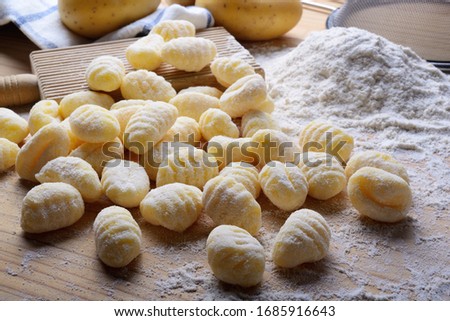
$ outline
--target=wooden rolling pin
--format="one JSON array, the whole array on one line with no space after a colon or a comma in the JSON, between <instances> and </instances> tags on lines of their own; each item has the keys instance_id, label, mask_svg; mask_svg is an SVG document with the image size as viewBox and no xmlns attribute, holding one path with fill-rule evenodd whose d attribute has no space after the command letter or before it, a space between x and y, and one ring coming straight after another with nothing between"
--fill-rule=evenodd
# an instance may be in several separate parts
<instances>
[{"instance_id":1,"label":"wooden rolling pin","mask_svg":"<svg viewBox=\"0 0 450 321\"><path fill-rule=\"evenodd\" d=\"M22 74L18 75L15 75L0 77L0 107L10 107L19 106L32 103L38 101L40 98L40 96L37 77L32 74Z\"/></svg>"}]
</instances>

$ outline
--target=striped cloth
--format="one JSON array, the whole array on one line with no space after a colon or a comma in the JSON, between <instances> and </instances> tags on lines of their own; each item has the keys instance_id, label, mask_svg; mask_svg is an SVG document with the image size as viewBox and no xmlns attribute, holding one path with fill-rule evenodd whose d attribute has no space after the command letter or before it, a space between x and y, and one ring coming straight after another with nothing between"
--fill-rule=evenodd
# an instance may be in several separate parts
<instances>
[{"instance_id":1,"label":"striped cloth","mask_svg":"<svg viewBox=\"0 0 450 321\"><path fill-rule=\"evenodd\" d=\"M57 0L0 0L0 26L12 22L17 25L24 34L40 48L55 48L90 43L94 41L78 35L72 32L63 25L59 17L57 5ZM164 20L187 20L191 22L199 29L214 26L214 20L210 12L203 8L195 7L184 7L177 5L172 5L170 7L159 9L150 15L121 28L98 39L94 42L100 42L110 40L115 40L146 35L157 22Z\"/></svg>"}]
</instances>

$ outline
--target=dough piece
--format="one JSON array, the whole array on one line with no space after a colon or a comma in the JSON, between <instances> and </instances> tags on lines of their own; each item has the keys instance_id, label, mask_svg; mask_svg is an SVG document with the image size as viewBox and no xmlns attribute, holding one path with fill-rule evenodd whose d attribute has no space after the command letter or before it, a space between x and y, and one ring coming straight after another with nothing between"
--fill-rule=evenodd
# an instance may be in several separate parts
<instances>
[{"instance_id":1,"label":"dough piece","mask_svg":"<svg viewBox=\"0 0 450 321\"><path fill-rule=\"evenodd\" d=\"M145 220L153 225L162 226L170 230L175 231L180 233L184 231L196 222L202 211L202 191L194 186L178 183L173 183L151 190L140 204L140 211Z\"/></svg>"},{"instance_id":2,"label":"dough piece","mask_svg":"<svg viewBox=\"0 0 450 321\"><path fill-rule=\"evenodd\" d=\"M129 72L124 78L122 82L121 89L122 96L126 99L138 99L147 100L168 102L171 98L175 97L176 93L171 84L162 77L151 71L141 70Z\"/></svg>"},{"instance_id":3,"label":"dough piece","mask_svg":"<svg viewBox=\"0 0 450 321\"><path fill-rule=\"evenodd\" d=\"M135 106L143 106L150 102L151 102L151 100L133 99L123 99L125 100L121 100L113 104L110 108L111 111L118 110L124 108Z\"/></svg>"},{"instance_id":4,"label":"dough piece","mask_svg":"<svg viewBox=\"0 0 450 321\"><path fill-rule=\"evenodd\" d=\"M228 114L219 109L212 108L205 111L201 116L199 122L201 132L203 137L208 141L215 136L225 136L233 138L239 138L239 129Z\"/></svg>"},{"instance_id":5,"label":"dough piece","mask_svg":"<svg viewBox=\"0 0 450 321\"><path fill-rule=\"evenodd\" d=\"M110 109L114 102L113 98L107 94L98 92L90 91L80 91L68 95L63 98L60 103L60 112L63 118L67 118L71 115L73 111L82 106L88 104L94 105L102 107L106 109Z\"/></svg>"},{"instance_id":6,"label":"dough piece","mask_svg":"<svg viewBox=\"0 0 450 321\"><path fill-rule=\"evenodd\" d=\"M14 166L16 159L18 153L20 149L18 145L16 143L12 142L5 138L0 138L0 173L5 171L13 166Z\"/></svg>"},{"instance_id":7,"label":"dough piece","mask_svg":"<svg viewBox=\"0 0 450 321\"><path fill-rule=\"evenodd\" d=\"M134 114L140 109L144 106L140 105L129 105L131 106L124 107L117 109L111 110L111 111L118 121L120 126L120 132L118 137L123 143L124 139L124 134L129 121Z\"/></svg>"},{"instance_id":8,"label":"dough piece","mask_svg":"<svg viewBox=\"0 0 450 321\"><path fill-rule=\"evenodd\" d=\"M299 209L305 202L308 191L308 183L302 171L295 165L290 163L286 164L276 161L266 164L259 174L259 180L264 193L275 206L285 211L291 211Z\"/></svg>"},{"instance_id":9,"label":"dough piece","mask_svg":"<svg viewBox=\"0 0 450 321\"><path fill-rule=\"evenodd\" d=\"M132 115L126 127L124 134L124 144L127 149L136 154L144 154L161 140L167 132L174 124L178 116L178 111L176 107L170 104L162 102L150 102L141 108Z\"/></svg>"},{"instance_id":10,"label":"dough piece","mask_svg":"<svg viewBox=\"0 0 450 321\"><path fill-rule=\"evenodd\" d=\"M232 162L243 162L252 164L256 164L258 161L258 155L255 148L256 144L251 141L251 138L238 138L236 139L224 136L215 136L208 142L207 151L216 158L220 169L224 168L227 165Z\"/></svg>"},{"instance_id":11,"label":"dough piece","mask_svg":"<svg viewBox=\"0 0 450 321\"><path fill-rule=\"evenodd\" d=\"M30 233L40 233L57 230L71 225L78 221L84 214L84 204L81 195L77 189L70 185L65 183L44 183L33 188L27 193L23 201L21 215L21 226L24 231Z\"/></svg>"},{"instance_id":12,"label":"dough piece","mask_svg":"<svg viewBox=\"0 0 450 321\"><path fill-rule=\"evenodd\" d=\"M345 169L345 173L348 179L358 170L363 167L373 167L381 169L401 177L409 184L409 177L406 170L404 166L396 160L390 155L385 153L374 151L365 151L356 154L350 158Z\"/></svg>"},{"instance_id":13,"label":"dough piece","mask_svg":"<svg viewBox=\"0 0 450 321\"><path fill-rule=\"evenodd\" d=\"M265 268L265 258L264 249L257 239L253 237L244 229L230 225L222 225L215 228L208 237L206 245L209 266L216 277L222 281L231 284L236 284L243 287L249 287L257 285L262 281Z\"/></svg>"},{"instance_id":14,"label":"dough piece","mask_svg":"<svg viewBox=\"0 0 450 321\"><path fill-rule=\"evenodd\" d=\"M178 92L178 96L179 95L190 92L195 92L204 94L210 96L220 99L220 98L223 93L222 91L214 87L208 86L192 86L194 87L189 87L182 90Z\"/></svg>"},{"instance_id":15,"label":"dough piece","mask_svg":"<svg viewBox=\"0 0 450 321\"><path fill-rule=\"evenodd\" d=\"M170 142L180 142L192 145L193 146L200 146L201 141L202 137L199 124L193 119L189 117L182 116L178 117L174 124L168 131L164 136L161 141Z\"/></svg>"},{"instance_id":16,"label":"dough piece","mask_svg":"<svg viewBox=\"0 0 450 321\"><path fill-rule=\"evenodd\" d=\"M87 68L85 77L88 85L90 89L100 91L111 92L120 88L122 81L125 76L125 68L123 62L118 58L111 56L106 55L98 57L91 61Z\"/></svg>"},{"instance_id":17,"label":"dough piece","mask_svg":"<svg viewBox=\"0 0 450 321\"><path fill-rule=\"evenodd\" d=\"M185 116L190 117L194 119L198 122L202 114L207 110L211 108L220 108L220 104L219 99L211 96L195 92L188 92L186 93L180 94L170 100L170 103L177 107L179 112L179 116Z\"/></svg>"},{"instance_id":18,"label":"dough piece","mask_svg":"<svg viewBox=\"0 0 450 321\"><path fill-rule=\"evenodd\" d=\"M399 176L388 172L378 168L370 167L363 167L355 172L350 178L348 184L348 195L353 206L357 209L359 213L376 221L392 223L400 221L406 217L412 203L412 193L410 187L406 181Z\"/></svg>"},{"instance_id":19,"label":"dough piece","mask_svg":"<svg viewBox=\"0 0 450 321\"><path fill-rule=\"evenodd\" d=\"M7 108L0 107L0 138L5 138L17 144L21 143L29 134L28 122L13 111Z\"/></svg>"},{"instance_id":20,"label":"dough piece","mask_svg":"<svg viewBox=\"0 0 450 321\"><path fill-rule=\"evenodd\" d=\"M60 124L67 132L70 142L70 149L71 151L75 149L84 143L84 142L75 135L73 133L70 126L70 120L69 118L65 118Z\"/></svg>"},{"instance_id":21,"label":"dough piece","mask_svg":"<svg viewBox=\"0 0 450 321\"><path fill-rule=\"evenodd\" d=\"M271 114L262 111L256 110L251 110L243 115L241 122L242 137L252 137L257 131L261 129L265 129L280 130L280 128L277 123L272 117Z\"/></svg>"},{"instance_id":22,"label":"dough piece","mask_svg":"<svg viewBox=\"0 0 450 321\"><path fill-rule=\"evenodd\" d=\"M95 235L95 240L97 255L103 263L111 267L118 268L126 266L140 254L141 242L142 233L138 225L128 210L117 206L112 206L104 209L98 214L93 224L93 228Z\"/></svg>"},{"instance_id":23,"label":"dough piece","mask_svg":"<svg viewBox=\"0 0 450 321\"><path fill-rule=\"evenodd\" d=\"M259 110L270 113L274 110L274 103L268 95L267 92L267 87L264 78L258 74L246 76L238 80L225 91L221 97L220 100L221 109L234 118L242 117L246 113L251 110Z\"/></svg>"},{"instance_id":24,"label":"dough piece","mask_svg":"<svg viewBox=\"0 0 450 321\"><path fill-rule=\"evenodd\" d=\"M301 132L299 138L299 144L303 152L325 152L334 156L343 164L349 159L354 146L354 142L353 137L348 134L342 129L331 124L320 120L316 120L309 123Z\"/></svg>"},{"instance_id":25,"label":"dough piece","mask_svg":"<svg viewBox=\"0 0 450 321\"><path fill-rule=\"evenodd\" d=\"M150 189L150 182L145 169L136 162L125 160L119 160L115 159L108 162L104 167L101 180L102 187L106 195L114 204L129 208L137 207L147 194Z\"/></svg>"},{"instance_id":26,"label":"dough piece","mask_svg":"<svg viewBox=\"0 0 450 321\"><path fill-rule=\"evenodd\" d=\"M211 63L211 69L212 73L220 84L225 87L229 87L238 80L246 76L255 74L255 71L253 67L245 61L239 58L227 57L223 57L217 58Z\"/></svg>"},{"instance_id":27,"label":"dough piece","mask_svg":"<svg viewBox=\"0 0 450 321\"><path fill-rule=\"evenodd\" d=\"M158 170L156 182L158 187L172 183L182 183L195 186L201 189L211 178L216 177L219 173L219 171L216 159L211 155L200 149L191 146L187 147L182 147L173 149L168 156L166 162L160 165Z\"/></svg>"},{"instance_id":28,"label":"dough piece","mask_svg":"<svg viewBox=\"0 0 450 321\"><path fill-rule=\"evenodd\" d=\"M296 163L296 157L299 153L299 147L292 139L281 131L269 129L263 129L257 131L251 138L252 143L256 145L255 151L258 156L258 167L262 167L271 161L279 161L285 163Z\"/></svg>"},{"instance_id":29,"label":"dough piece","mask_svg":"<svg viewBox=\"0 0 450 321\"><path fill-rule=\"evenodd\" d=\"M190 22L186 20L166 20L160 22L153 27L149 35L158 35L163 38L164 41L167 42L173 39L184 37L194 37L196 33L195 25Z\"/></svg>"},{"instance_id":30,"label":"dough piece","mask_svg":"<svg viewBox=\"0 0 450 321\"><path fill-rule=\"evenodd\" d=\"M154 70L158 68L162 63L161 52L162 47L164 44L164 39L160 36L156 34L151 34L137 40L137 41L127 47L126 52L126 58L130 64L133 68L138 69Z\"/></svg>"},{"instance_id":31,"label":"dough piece","mask_svg":"<svg viewBox=\"0 0 450 321\"><path fill-rule=\"evenodd\" d=\"M83 159L89 163L100 177L104 167L107 162L114 159L124 159L124 148L120 140L117 138L114 140L109 142L103 143L84 143L70 153L70 156L77 157Z\"/></svg>"},{"instance_id":32,"label":"dough piece","mask_svg":"<svg viewBox=\"0 0 450 321\"><path fill-rule=\"evenodd\" d=\"M274 264L281 267L288 268L292 268L304 263L315 262L320 260L326 256L328 251L331 237L331 233L330 228L325 219L318 213L312 210L306 209L301 209L291 214L282 227L276 237L272 252L272 257Z\"/></svg>"},{"instance_id":33,"label":"dough piece","mask_svg":"<svg viewBox=\"0 0 450 321\"><path fill-rule=\"evenodd\" d=\"M29 114L28 125L31 135L34 135L38 130L47 125L53 123L57 124L61 122L60 111L58 103L54 100L41 100L34 105L31 109Z\"/></svg>"},{"instance_id":34,"label":"dough piece","mask_svg":"<svg viewBox=\"0 0 450 321\"><path fill-rule=\"evenodd\" d=\"M50 161L45 165L42 168L39 173L36 174L36 179L41 183L60 182L68 184L76 188L80 193L84 201L90 203L97 201L102 196L102 187L98 175L89 163L80 158L68 156L69 157L59 157Z\"/></svg>"},{"instance_id":35,"label":"dough piece","mask_svg":"<svg viewBox=\"0 0 450 321\"><path fill-rule=\"evenodd\" d=\"M241 183L252 195L256 199L260 196L261 186L259 180L258 172L257 168L252 165L248 163L240 162L232 162L220 171L219 176L230 177L234 179L239 183Z\"/></svg>"},{"instance_id":36,"label":"dough piece","mask_svg":"<svg viewBox=\"0 0 450 321\"><path fill-rule=\"evenodd\" d=\"M182 37L170 41L165 44L162 49L161 54L163 61L171 65L177 69L189 72L199 72L211 62L215 57L217 53L217 49L215 43L209 39L192 37Z\"/></svg>"},{"instance_id":37,"label":"dough piece","mask_svg":"<svg viewBox=\"0 0 450 321\"><path fill-rule=\"evenodd\" d=\"M203 200L204 213L210 217L216 225L221 225L226 224L238 226L246 230L253 235L257 234L262 225L261 216L261 208L252 195L242 184L237 182L234 178L219 176L208 181L204 187Z\"/></svg>"},{"instance_id":38,"label":"dough piece","mask_svg":"<svg viewBox=\"0 0 450 321\"><path fill-rule=\"evenodd\" d=\"M347 181L343 167L337 159L331 155L320 152L309 152L302 155L299 165L300 168L306 177L309 185L308 195L319 200L326 200L335 196L345 189Z\"/></svg>"},{"instance_id":39,"label":"dough piece","mask_svg":"<svg viewBox=\"0 0 450 321\"><path fill-rule=\"evenodd\" d=\"M57 124L49 124L41 129L25 143L17 155L16 163L15 165L16 171L21 178L34 182L37 182L35 176L47 162L60 156L67 156L70 151L70 140L66 130L61 126Z\"/></svg>"}]
</instances>

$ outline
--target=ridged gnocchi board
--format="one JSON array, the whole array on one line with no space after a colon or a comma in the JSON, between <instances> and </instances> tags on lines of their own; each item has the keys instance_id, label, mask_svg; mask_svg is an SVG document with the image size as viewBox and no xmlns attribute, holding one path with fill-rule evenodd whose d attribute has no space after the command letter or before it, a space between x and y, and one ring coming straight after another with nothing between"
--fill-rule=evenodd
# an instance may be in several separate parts
<instances>
[{"instance_id":1,"label":"ridged gnocchi board","mask_svg":"<svg viewBox=\"0 0 450 321\"><path fill-rule=\"evenodd\" d=\"M124 62L127 72L133 70L132 66L128 63L125 57L125 50L129 45L137 40L136 38L62 48L35 51L30 54L30 58L33 72L38 78L41 99L52 99L59 100L68 94L88 89L84 76L88 64L96 57L103 55L112 55L118 57ZM264 76L264 72L261 66L257 64L252 55L230 34L222 27L214 27L197 32L197 36L212 40L216 44L219 57L239 56L255 68L256 72ZM184 72L164 63L155 72L170 82L177 91L191 86L204 85L220 87L211 72L209 66L198 72Z\"/></svg>"}]
</instances>

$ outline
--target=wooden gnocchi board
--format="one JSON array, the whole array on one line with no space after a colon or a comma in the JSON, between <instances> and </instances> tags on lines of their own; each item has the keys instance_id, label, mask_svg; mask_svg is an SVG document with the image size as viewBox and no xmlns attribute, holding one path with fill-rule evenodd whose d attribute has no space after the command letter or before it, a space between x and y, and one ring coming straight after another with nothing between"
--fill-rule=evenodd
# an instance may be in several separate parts
<instances>
[{"instance_id":1,"label":"wooden gnocchi board","mask_svg":"<svg viewBox=\"0 0 450 321\"><path fill-rule=\"evenodd\" d=\"M62 48L33 51L30 56L33 73L38 77L41 99L52 99L59 100L68 94L88 89L84 75L88 64L96 57L103 55L112 55L118 57L124 62L127 73L134 68L128 63L125 57L125 50L129 45L137 40L136 38ZM230 34L222 27L214 27L197 32L197 36L211 40L216 44L219 56L223 57L238 56L246 61L255 68L256 72L264 76L264 71L247 50ZM177 91L191 86L205 85L220 87L208 66L199 72L187 72L178 70L164 62L155 72L170 82Z\"/></svg>"}]
</instances>

